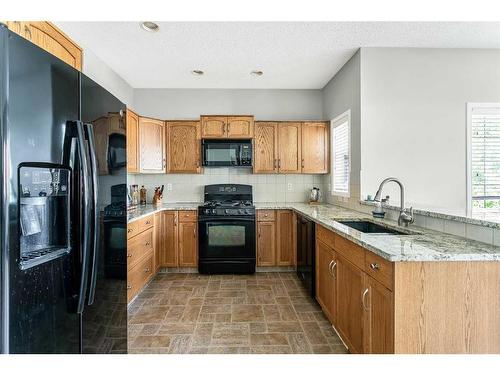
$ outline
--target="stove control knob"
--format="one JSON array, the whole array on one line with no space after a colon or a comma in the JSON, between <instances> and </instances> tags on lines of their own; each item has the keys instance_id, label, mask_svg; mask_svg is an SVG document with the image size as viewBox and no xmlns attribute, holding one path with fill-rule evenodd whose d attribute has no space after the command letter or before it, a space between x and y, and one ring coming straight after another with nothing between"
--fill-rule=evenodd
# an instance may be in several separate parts
<instances>
[{"instance_id":1,"label":"stove control knob","mask_svg":"<svg viewBox=\"0 0 500 375\"><path fill-rule=\"evenodd\" d=\"M247 210L241 209L237 210L239 211L239 214L245 214L245 211Z\"/></svg>"},{"instance_id":2,"label":"stove control knob","mask_svg":"<svg viewBox=\"0 0 500 375\"><path fill-rule=\"evenodd\" d=\"M210 214L210 209L205 209L204 212L206 214Z\"/></svg>"},{"instance_id":3,"label":"stove control knob","mask_svg":"<svg viewBox=\"0 0 500 375\"><path fill-rule=\"evenodd\" d=\"M251 214L251 210L247 210L249 209L245 210L245 214L250 215Z\"/></svg>"},{"instance_id":4,"label":"stove control knob","mask_svg":"<svg viewBox=\"0 0 500 375\"><path fill-rule=\"evenodd\" d=\"M216 209L212 209L212 214L216 214L217 212L217 210Z\"/></svg>"},{"instance_id":5,"label":"stove control knob","mask_svg":"<svg viewBox=\"0 0 500 375\"><path fill-rule=\"evenodd\" d=\"M225 214L229 214L229 210L227 209L225 209L224 212Z\"/></svg>"}]
</instances>

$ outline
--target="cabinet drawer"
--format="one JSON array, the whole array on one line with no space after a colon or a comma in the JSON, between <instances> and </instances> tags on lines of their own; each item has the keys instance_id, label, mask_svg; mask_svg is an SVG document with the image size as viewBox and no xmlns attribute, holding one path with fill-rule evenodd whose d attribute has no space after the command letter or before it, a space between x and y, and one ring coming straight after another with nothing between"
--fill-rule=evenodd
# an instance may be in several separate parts
<instances>
[{"instance_id":1,"label":"cabinet drawer","mask_svg":"<svg viewBox=\"0 0 500 375\"><path fill-rule=\"evenodd\" d=\"M154 223L154 215L151 215L144 218L139 219L134 223L137 223L137 233L139 233L145 230L153 227Z\"/></svg>"},{"instance_id":2,"label":"cabinet drawer","mask_svg":"<svg viewBox=\"0 0 500 375\"><path fill-rule=\"evenodd\" d=\"M257 220L260 221L275 221L275 210L257 210Z\"/></svg>"},{"instance_id":3,"label":"cabinet drawer","mask_svg":"<svg viewBox=\"0 0 500 375\"><path fill-rule=\"evenodd\" d=\"M154 223L154 215L151 215L144 218L139 219L131 223L128 223L127 228L127 239L129 239L135 236L145 230L153 227Z\"/></svg>"},{"instance_id":4,"label":"cabinet drawer","mask_svg":"<svg viewBox=\"0 0 500 375\"><path fill-rule=\"evenodd\" d=\"M333 248L335 247L335 239L336 235L332 231L327 229L320 225L316 225L316 237L324 243L328 245Z\"/></svg>"},{"instance_id":5,"label":"cabinet drawer","mask_svg":"<svg viewBox=\"0 0 500 375\"><path fill-rule=\"evenodd\" d=\"M129 239L133 237L139 232L138 229L138 225L137 227L138 222L136 221L127 224L127 239Z\"/></svg>"},{"instance_id":6,"label":"cabinet drawer","mask_svg":"<svg viewBox=\"0 0 500 375\"><path fill-rule=\"evenodd\" d=\"M365 250L361 247L346 239L340 236L335 234L334 244L334 248L337 252L339 254L361 269L365 269Z\"/></svg>"},{"instance_id":7,"label":"cabinet drawer","mask_svg":"<svg viewBox=\"0 0 500 375\"><path fill-rule=\"evenodd\" d=\"M197 212L195 211L179 211L179 222L196 222L197 220Z\"/></svg>"},{"instance_id":8,"label":"cabinet drawer","mask_svg":"<svg viewBox=\"0 0 500 375\"><path fill-rule=\"evenodd\" d=\"M141 258L148 252L152 251L153 247L153 238L154 232L152 228L151 228L137 235L128 241L127 246L127 267L129 270L134 267Z\"/></svg>"},{"instance_id":9,"label":"cabinet drawer","mask_svg":"<svg viewBox=\"0 0 500 375\"><path fill-rule=\"evenodd\" d=\"M391 290L393 289L393 263L369 251L366 251L365 258L365 272L379 282Z\"/></svg>"},{"instance_id":10,"label":"cabinet drawer","mask_svg":"<svg viewBox=\"0 0 500 375\"><path fill-rule=\"evenodd\" d=\"M142 260L128 272L127 279L127 297L129 301L136 295L149 280L153 274L153 255L152 250L149 255Z\"/></svg>"}]
</instances>

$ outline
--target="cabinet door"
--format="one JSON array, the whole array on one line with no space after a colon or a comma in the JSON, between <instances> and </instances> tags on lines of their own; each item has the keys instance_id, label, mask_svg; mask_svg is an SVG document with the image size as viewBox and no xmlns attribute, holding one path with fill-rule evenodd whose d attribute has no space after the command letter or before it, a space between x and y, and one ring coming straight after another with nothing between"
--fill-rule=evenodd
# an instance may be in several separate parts
<instances>
[{"instance_id":1,"label":"cabinet door","mask_svg":"<svg viewBox=\"0 0 500 375\"><path fill-rule=\"evenodd\" d=\"M135 113L128 109L127 108L126 115L126 132L127 140L126 144L127 148L127 173L139 173L139 117Z\"/></svg>"},{"instance_id":2,"label":"cabinet door","mask_svg":"<svg viewBox=\"0 0 500 375\"><path fill-rule=\"evenodd\" d=\"M201 169L200 154L200 123L197 121L179 121L175 122L166 122L167 140L167 173L200 173Z\"/></svg>"},{"instance_id":3,"label":"cabinet door","mask_svg":"<svg viewBox=\"0 0 500 375\"><path fill-rule=\"evenodd\" d=\"M307 122L302 124L302 136L301 134L302 141L301 154L302 152L301 169L302 173L328 173L328 150L329 138L328 136L329 132L327 123L323 122Z\"/></svg>"},{"instance_id":4,"label":"cabinet door","mask_svg":"<svg viewBox=\"0 0 500 375\"><path fill-rule=\"evenodd\" d=\"M336 327L348 347L350 352L355 353L363 353L363 325L364 321L362 301L363 287L363 271L350 263L339 255L337 258L336 277L336 283L337 297L336 306L337 310L336 319Z\"/></svg>"},{"instance_id":5,"label":"cabinet door","mask_svg":"<svg viewBox=\"0 0 500 375\"><path fill-rule=\"evenodd\" d=\"M295 265L295 243L294 216L292 210L277 210L277 266L291 266Z\"/></svg>"},{"instance_id":6,"label":"cabinet door","mask_svg":"<svg viewBox=\"0 0 500 375\"><path fill-rule=\"evenodd\" d=\"M140 169L142 173L165 173L166 170L165 141L164 122L159 120L141 117L140 116L139 121L140 158Z\"/></svg>"},{"instance_id":7,"label":"cabinet door","mask_svg":"<svg viewBox=\"0 0 500 375\"><path fill-rule=\"evenodd\" d=\"M178 267L178 211L163 211L163 226L164 230L163 239L163 246L161 250L161 260L163 267Z\"/></svg>"},{"instance_id":8,"label":"cabinet door","mask_svg":"<svg viewBox=\"0 0 500 375\"><path fill-rule=\"evenodd\" d=\"M50 22L42 21L26 21L22 23L22 35L36 45L53 55L57 57L78 70L81 70L82 54L81 48L72 41L60 30Z\"/></svg>"},{"instance_id":9,"label":"cabinet door","mask_svg":"<svg viewBox=\"0 0 500 375\"><path fill-rule=\"evenodd\" d=\"M155 214L154 221L154 240L153 244L154 254L153 260L154 266L154 273L157 273L161 265L161 250L163 249L164 235L164 219L163 221L164 216L163 212L158 212L160 213Z\"/></svg>"},{"instance_id":10,"label":"cabinet door","mask_svg":"<svg viewBox=\"0 0 500 375\"><path fill-rule=\"evenodd\" d=\"M198 258L198 243L197 222L179 222L179 267L196 267Z\"/></svg>"},{"instance_id":11,"label":"cabinet door","mask_svg":"<svg viewBox=\"0 0 500 375\"><path fill-rule=\"evenodd\" d=\"M364 324L363 328L364 348L364 353L385 354L394 353L394 312L393 293L379 282L365 274L364 277L364 287L363 292L364 298L363 302L364 312Z\"/></svg>"},{"instance_id":12,"label":"cabinet door","mask_svg":"<svg viewBox=\"0 0 500 375\"><path fill-rule=\"evenodd\" d=\"M226 131L227 123L227 117L223 116L201 116L201 134L202 138L223 138L227 137Z\"/></svg>"},{"instance_id":13,"label":"cabinet door","mask_svg":"<svg viewBox=\"0 0 500 375\"><path fill-rule=\"evenodd\" d=\"M254 162L253 173L278 173L278 133L277 129L278 125L276 122L255 122L255 129L254 154Z\"/></svg>"},{"instance_id":14,"label":"cabinet door","mask_svg":"<svg viewBox=\"0 0 500 375\"><path fill-rule=\"evenodd\" d=\"M237 116L233 117L227 117L227 137L230 138L244 139L247 138L253 138L254 134L254 121L253 116Z\"/></svg>"},{"instance_id":15,"label":"cabinet door","mask_svg":"<svg viewBox=\"0 0 500 375\"><path fill-rule=\"evenodd\" d=\"M336 266L334 267L336 260L335 251L318 239L316 242L316 299L332 324L335 324L336 312L335 308L336 288L335 278Z\"/></svg>"},{"instance_id":16,"label":"cabinet door","mask_svg":"<svg viewBox=\"0 0 500 375\"><path fill-rule=\"evenodd\" d=\"M301 123L297 122L288 122L278 124L278 161L279 173L301 173Z\"/></svg>"},{"instance_id":17,"label":"cabinet door","mask_svg":"<svg viewBox=\"0 0 500 375\"><path fill-rule=\"evenodd\" d=\"M275 222L257 222L257 266L276 266L276 226Z\"/></svg>"}]
</instances>

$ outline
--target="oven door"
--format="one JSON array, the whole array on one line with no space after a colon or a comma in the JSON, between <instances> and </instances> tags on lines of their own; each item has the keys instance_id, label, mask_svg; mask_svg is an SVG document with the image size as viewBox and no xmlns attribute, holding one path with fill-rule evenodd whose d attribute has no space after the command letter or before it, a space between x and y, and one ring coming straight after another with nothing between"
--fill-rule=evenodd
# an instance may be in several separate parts
<instances>
[{"instance_id":1,"label":"oven door","mask_svg":"<svg viewBox=\"0 0 500 375\"><path fill-rule=\"evenodd\" d=\"M217 218L211 217L199 219L199 255L200 259L208 259L221 258L225 259L250 258L255 259L256 254L255 245L255 217L236 217L223 217Z\"/></svg>"}]
</instances>

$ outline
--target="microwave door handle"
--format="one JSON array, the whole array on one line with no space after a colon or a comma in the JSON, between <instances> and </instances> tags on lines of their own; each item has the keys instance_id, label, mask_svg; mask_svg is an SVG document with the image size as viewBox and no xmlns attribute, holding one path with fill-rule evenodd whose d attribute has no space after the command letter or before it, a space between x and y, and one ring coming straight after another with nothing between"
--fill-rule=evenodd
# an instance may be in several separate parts
<instances>
[{"instance_id":1,"label":"microwave door handle","mask_svg":"<svg viewBox=\"0 0 500 375\"><path fill-rule=\"evenodd\" d=\"M80 121L76 121L76 136L82 176L83 184L82 194L83 200L83 222L80 222L80 230L83 234L82 258L81 267L81 271L79 291L77 309L77 313L81 314L84 309L88 278L89 255L92 244L90 240L92 206L91 205L90 190L89 155L86 144L83 125Z\"/></svg>"},{"instance_id":2,"label":"microwave door handle","mask_svg":"<svg viewBox=\"0 0 500 375\"><path fill-rule=\"evenodd\" d=\"M92 305L94 301L97 278L97 265L99 257L99 217L98 194L98 170L96 152L94 131L92 124L85 124L85 133L88 143L89 157L90 161L89 165L91 172L92 207L93 211L92 219L93 235L92 252L89 254L91 258L90 271L90 285L88 299L88 305Z\"/></svg>"}]
</instances>

